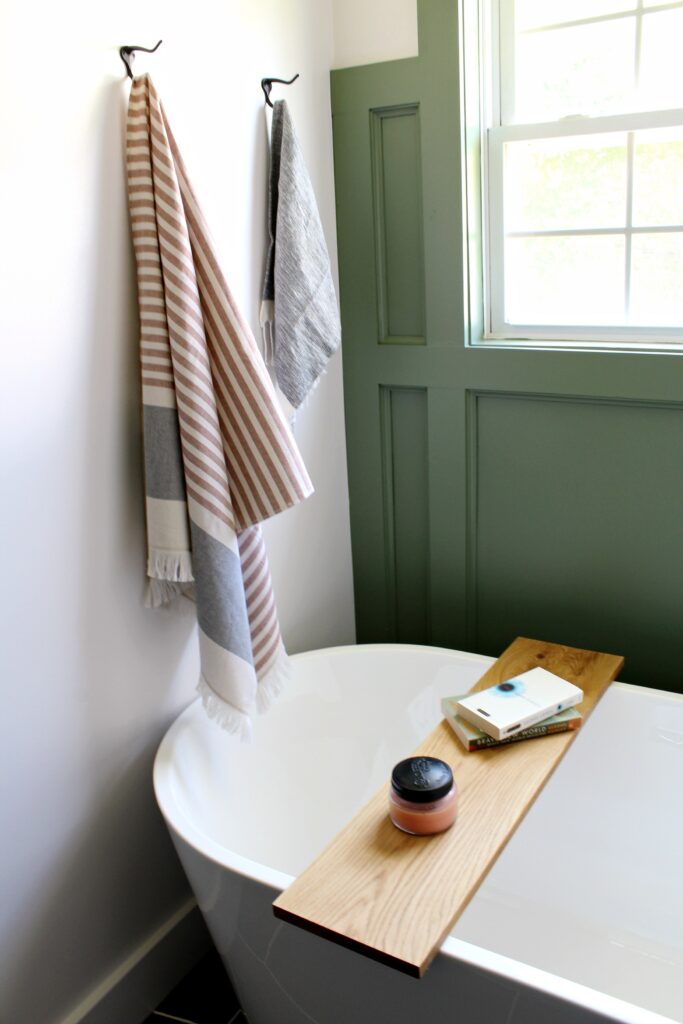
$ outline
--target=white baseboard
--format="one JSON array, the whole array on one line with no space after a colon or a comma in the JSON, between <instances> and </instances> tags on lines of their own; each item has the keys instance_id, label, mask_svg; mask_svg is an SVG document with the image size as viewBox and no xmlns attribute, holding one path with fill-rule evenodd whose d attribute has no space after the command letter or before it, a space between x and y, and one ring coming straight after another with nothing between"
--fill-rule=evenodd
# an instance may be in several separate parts
<instances>
[{"instance_id":1,"label":"white baseboard","mask_svg":"<svg viewBox=\"0 0 683 1024\"><path fill-rule=\"evenodd\" d=\"M211 940L195 901L191 899L186 903L129 956L74 1009L59 1024L139 1024L146 1018L176 984L211 947Z\"/></svg>"}]
</instances>

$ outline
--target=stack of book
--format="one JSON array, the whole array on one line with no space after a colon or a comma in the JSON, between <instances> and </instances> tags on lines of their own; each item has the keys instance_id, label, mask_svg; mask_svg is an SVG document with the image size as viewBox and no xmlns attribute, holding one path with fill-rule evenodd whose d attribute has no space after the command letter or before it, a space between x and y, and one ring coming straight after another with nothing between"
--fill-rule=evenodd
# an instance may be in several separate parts
<instances>
[{"instance_id":1,"label":"stack of book","mask_svg":"<svg viewBox=\"0 0 683 1024\"><path fill-rule=\"evenodd\" d=\"M574 708L563 710L543 720L504 739L498 739L488 734L463 718L458 712L456 705L465 695L442 698L441 706L445 718L467 751L472 751L509 744L523 740L579 729L583 720L582 714Z\"/></svg>"}]
</instances>

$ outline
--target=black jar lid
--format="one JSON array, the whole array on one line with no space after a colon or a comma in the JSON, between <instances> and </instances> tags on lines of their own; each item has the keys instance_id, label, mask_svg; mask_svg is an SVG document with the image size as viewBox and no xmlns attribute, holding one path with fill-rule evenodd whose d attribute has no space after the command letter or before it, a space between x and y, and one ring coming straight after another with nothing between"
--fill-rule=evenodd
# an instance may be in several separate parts
<instances>
[{"instance_id":1,"label":"black jar lid","mask_svg":"<svg viewBox=\"0 0 683 1024\"><path fill-rule=\"evenodd\" d=\"M439 759L429 756L408 758L398 763L392 771L391 783L393 791L404 800L416 803L428 803L439 799L447 794L453 785L453 777L450 765Z\"/></svg>"}]
</instances>

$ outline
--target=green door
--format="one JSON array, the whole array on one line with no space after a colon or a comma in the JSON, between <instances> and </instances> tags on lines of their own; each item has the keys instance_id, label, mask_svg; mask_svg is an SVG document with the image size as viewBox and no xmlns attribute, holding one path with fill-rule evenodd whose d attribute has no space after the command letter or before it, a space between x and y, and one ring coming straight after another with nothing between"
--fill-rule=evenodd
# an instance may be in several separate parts
<instances>
[{"instance_id":1,"label":"green door","mask_svg":"<svg viewBox=\"0 0 683 1024\"><path fill-rule=\"evenodd\" d=\"M492 348L473 345L480 316L474 289L465 288L457 10L456 0L419 0L420 57L333 72L332 82L345 393L358 641L423 643L497 654L518 634L625 655L624 679L665 689L683 689L683 362L680 355Z\"/></svg>"}]
</instances>

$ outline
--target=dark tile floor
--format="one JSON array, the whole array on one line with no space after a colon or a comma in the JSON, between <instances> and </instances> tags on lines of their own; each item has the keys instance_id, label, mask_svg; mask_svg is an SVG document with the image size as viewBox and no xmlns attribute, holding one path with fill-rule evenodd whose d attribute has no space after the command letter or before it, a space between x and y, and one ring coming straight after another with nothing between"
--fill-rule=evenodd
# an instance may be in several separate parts
<instances>
[{"instance_id":1,"label":"dark tile floor","mask_svg":"<svg viewBox=\"0 0 683 1024\"><path fill-rule=\"evenodd\" d=\"M182 980L147 1019L143 1024L168 1024L175 1021L184 1024L248 1024L247 1019L240 1007L236 996L217 953L213 951L204 957L188 975Z\"/></svg>"}]
</instances>

